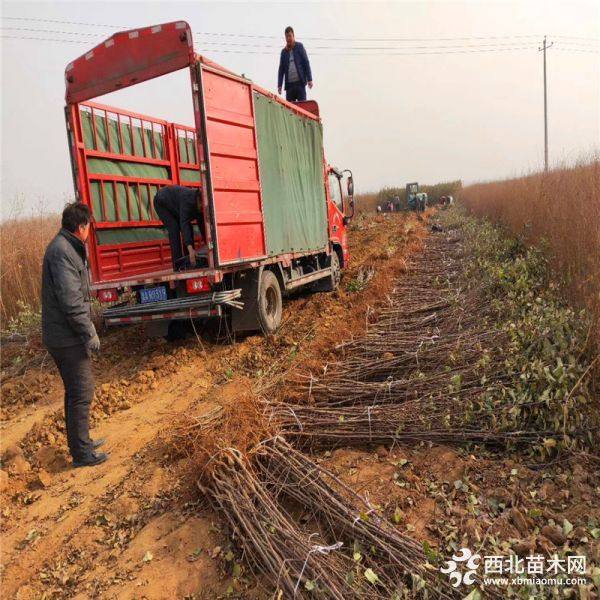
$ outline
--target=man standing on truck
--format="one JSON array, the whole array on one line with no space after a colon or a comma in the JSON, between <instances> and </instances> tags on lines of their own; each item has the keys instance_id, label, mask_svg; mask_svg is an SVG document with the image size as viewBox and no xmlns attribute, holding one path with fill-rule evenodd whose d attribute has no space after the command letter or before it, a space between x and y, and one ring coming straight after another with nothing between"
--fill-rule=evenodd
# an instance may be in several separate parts
<instances>
[{"instance_id":1,"label":"man standing on truck","mask_svg":"<svg viewBox=\"0 0 600 600\"><path fill-rule=\"evenodd\" d=\"M202 233L204 229L203 220L199 207L200 195L198 190L192 189L177 185L169 185L160 189L154 199L154 209L168 231L173 267L174 271L186 269L185 257L182 251L181 240L182 236L189 261L190 267L195 267L197 262L194 246L194 234L192 221L196 220Z\"/></svg>"},{"instance_id":2,"label":"man standing on truck","mask_svg":"<svg viewBox=\"0 0 600 600\"><path fill-rule=\"evenodd\" d=\"M281 50L278 74L278 93L282 94L282 86L285 80L286 100L293 102L298 101L306 101L306 84L312 90L313 84L310 63L304 46L299 42L295 41L295 35L292 26L287 26L285 32L286 46Z\"/></svg>"},{"instance_id":3,"label":"man standing on truck","mask_svg":"<svg viewBox=\"0 0 600 600\"><path fill-rule=\"evenodd\" d=\"M104 440L92 441L89 436L89 408L94 392L94 384L91 366L91 354L100 350L100 342L91 318L90 301L90 290L85 243L89 235L91 217L89 207L76 202L66 206L62 215L62 228L48 246L43 259L42 284L42 339L57 366L64 385L64 407L68 445L75 467L92 466L103 463L109 456L105 453L96 453L95 450L103 444Z\"/></svg>"}]
</instances>

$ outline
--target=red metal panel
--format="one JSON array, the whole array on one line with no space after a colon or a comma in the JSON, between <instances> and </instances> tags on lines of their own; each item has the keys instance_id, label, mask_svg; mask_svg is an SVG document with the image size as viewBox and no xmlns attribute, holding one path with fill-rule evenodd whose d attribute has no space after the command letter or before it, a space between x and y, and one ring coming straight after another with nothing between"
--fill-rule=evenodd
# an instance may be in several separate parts
<instances>
[{"instance_id":1,"label":"red metal panel","mask_svg":"<svg viewBox=\"0 0 600 600\"><path fill-rule=\"evenodd\" d=\"M197 188L200 183L181 176L181 169L200 170L195 151L188 151L182 158L176 136L189 137L189 147L196 148L196 133L194 128L92 102L71 105L70 118L74 132L73 146L76 150L76 169L81 200L91 208L94 219L93 229L99 231L163 226L153 208L153 192L162 186L175 183ZM98 283L172 268L168 240L151 240L114 244L99 244L96 235L90 237L90 260L93 282ZM91 158L159 167L167 170L166 178L131 176L109 173L90 173L89 162ZM92 137L85 142L83 131L83 112L96 118L91 119ZM133 127L139 127L142 133L134 143ZM152 134L161 135L161 149ZM96 193L99 197L95 207L93 186L97 186ZM99 138L102 131L104 142Z\"/></svg>"},{"instance_id":2,"label":"red metal panel","mask_svg":"<svg viewBox=\"0 0 600 600\"><path fill-rule=\"evenodd\" d=\"M192 36L189 25L183 21L179 21L117 33L68 65L65 71L67 103L80 102L160 76L185 67L194 63L194 56Z\"/></svg>"},{"instance_id":3,"label":"red metal panel","mask_svg":"<svg viewBox=\"0 0 600 600\"><path fill-rule=\"evenodd\" d=\"M305 110L312 113L319 118L320 114L319 107L317 102L313 100L308 100L306 101L302 101L295 103L300 107Z\"/></svg>"},{"instance_id":4,"label":"red metal panel","mask_svg":"<svg viewBox=\"0 0 600 600\"><path fill-rule=\"evenodd\" d=\"M252 83L225 72L218 72L201 64L202 103L203 123L207 140L210 175L210 193L213 212L217 266L245 262L266 256L266 249L259 174L252 88Z\"/></svg>"},{"instance_id":5,"label":"red metal panel","mask_svg":"<svg viewBox=\"0 0 600 600\"><path fill-rule=\"evenodd\" d=\"M101 281L108 281L126 277L138 276L147 273L156 272L171 266L169 241L155 240L157 241L140 242L125 244L103 245L97 247L97 259L101 268Z\"/></svg>"}]
</instances>

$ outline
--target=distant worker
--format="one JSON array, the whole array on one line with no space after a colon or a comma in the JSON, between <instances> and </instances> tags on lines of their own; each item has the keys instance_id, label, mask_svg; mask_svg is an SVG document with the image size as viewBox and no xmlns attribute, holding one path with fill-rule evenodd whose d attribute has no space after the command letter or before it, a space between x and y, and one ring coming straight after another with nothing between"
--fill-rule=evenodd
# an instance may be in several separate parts
<instances>
[{"instance_id":1,"label":"distant worker","mask_svg":"<svg viewBox=\"0 0 600 600\"><path fill-rule=\"evenodd\" d=\"M89 207L80 203L67 204L62 214L62 228L47 247L43 260L42 283L42 340L56 364L64 385L64 407L68 447L75 467L92 466L103 463L109 456L105 453L96 453L96 449L103 445L104 440L92 441L89 436L89 411L94 392L94 384L91 363L91 353L100 351L100 341L91 318L90 297L90 285L88 275L87 256L85 244L89 235L91 217Z\"/></svg>"},{"instance_id":2,"label":"distant worker","mask_svg":"<svg viewBox=\"0 0 600 600\"><path fill-rule=\"evenodd\" d=\"M281 94L283 85L285 79L286 100L293 102L300 101L306 101L306 84L312 90L313 83L310 63L304 46L299 42L295 41L295 35L292 26L287 26L285 32L286 46L281 50L278 74L278 93Z\"/></svg>"},{"instance_id":3,"label":"distant worker","mask_svg":"<svg viewBox=\"0 0 600 600\"><path fill-rule=\"evenodd\" d=\"M381 213L382 212L382 208L381 205L377 205L377 213Z\"/></svg>"},{"instance_id":4,"label":"distant worker","mask_svg":"<svg viewBox=\"0 0 600 600\"><path fill-rule=\"evenodd\" d=\"M189 256L189 265L195 268L197 261L196 252L194 248L194 233L192 221L196 220L203 235L204 229L203 220L199 205L200 199L199 190L176 185L169 185L160 189L154 198L154 209L168 231L172 262L174 271L182 270L187 267L186 260ZM182 236L187 255L182 251Z\"/></svg>"}]
</instances>

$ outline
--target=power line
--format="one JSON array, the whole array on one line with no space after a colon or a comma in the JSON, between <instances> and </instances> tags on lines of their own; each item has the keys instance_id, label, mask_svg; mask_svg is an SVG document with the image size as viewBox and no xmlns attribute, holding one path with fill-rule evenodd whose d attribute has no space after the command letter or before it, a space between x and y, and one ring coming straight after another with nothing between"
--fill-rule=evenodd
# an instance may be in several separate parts
<instances>
[{"instance_id":1,"label":"power line","mask_svg":"<svg viewBox=\"0 0 600 600\"><path fill-rule=\"evenodd\" d=\"M408 50L417 50L462 49L491 47L498 48L514 46L515 42L496 42L491 44L468 44L413 46L400 46L396 47L390 46L312 46L311 50L365 50L369 51ZM60 30L11 27L0 27L1 30L44 34L67 35L90 38L99 37L104 37L104 34L84 32L64 31ZM569 41L557 42L563 51L597 53L599 48L598 44L593 44ZM258 44L243 42L239 43L203 40L202 45L259 48L279 48L279 46ZM8 35L3 37L11 37L17 40L17 36ZM28 38L42 40L42 38L32 38Z\"/></svg>"},{"instance_id":2,"label":"power line","mask_svg":"<svg viewBox=\"0 0 600 600\"><path fill-rule=\"evenodd\" d=\"M420 37L416 38L400 37L377 37L373 38L353 37L330 37L302 36L305 40L371 42L401 42L452 41L518 39L538 39L540 34L513 34L511 35L448 37ZM72 25L88 27L101 27L115 29L122 29L127 28L134 29L137 27L130 25L120 25L80 22L52 19L43 19L31 17L5 17L1 18L7 20ZM198 35L202 35L218 37L225 37L280 40L282 36L220 32L194 31ZM593 37L579 36L556 35L550 37L596 41L598 38ZM91 36L100 34L88 34Z\"/></svg>"},{"instance_id":3,"label":"power line","mask_svg":"<svg viewBox=\"0 0 600 600\"><path fill-rule=\"evenodd\" d=\"M385 47L369 46L314 46L315 52L311 51L311 55L324 56L407 56L433 54L437 55L530 50L535 46L523 45L518 46L508 43L500 42L489 44L469 44ZM209 52L231 54L273 54L272 50L266 48L280 48L278 46L244 43L221 42L204 40L200 46L204 48ZM21 31L45 34L73 35L87 37L103 37L103 34L98 34L83 32L72 32L44 29L0 27L0 29L12 31ZM10 35L2 34L0 37L6 39L57 42L81 44L89 44L88 40L76 40L53 37ZM571 52L598 53L598 47L586 44L579 44L572 42L557 42L556 50ZM246 48L263 48L266 50L249 50L245 49L235 50L224 49L218 46ZM319 50L331 50L334 52L319 52Z\"/></svg>"},{"instance_id":4,"label":"power line","mask_svg":"<svg viewBox=\"0 0 600 600\"><path fill-rule=\"evenodd\" d=\"M53 23L82 26L99 27L122 29L123 25L116 25L100 24L77 22L60 20L50 19L44 19L29 17L11 17L3 16L2 19L6 20L23 21L38 22L49 23Z\"/></svg>"},{"instance_id":5,"label":"power line","mask_svg":"<svg viewBox=\"0 0 600 600\"><path fill-rule=\"evenodd\" d=\"M572 52L576 52L591 53L596 54L600 53L600 49L586 49L576 48L561 46L557 45L557 47L553 49L556 51Z\"/></svg>"},{"instance_id":6,"label":"power line","mask_svg":"<svg viewBox=\"0 0 600 600\"><path fill-rule=\"evenodd\" d=\"M416 38L402 37L363 38L359 37L320 37L302 36L302 40L329 41L343 41L366 42L407 42L446 41L491 40L498 39L504 39L508 40L515 39L534 39L540 36L532 35L509 35L505 36L477 36L455 37L420 37ZM225 33L207 32L198 31L197 34L201 35L225 37L252 38L282 40L282 36L272 36L248 34Z\"/></svg>"},{"instance_id":7,"label":"power line","mask_svg":"<svg viewBox=\"0 0 600 600\"><path fill-rule=\"evenodd\" d=\"M315 55L320 56L344 56L348 57L353 56L401 56L432 55L460 54L475 53L498 52L526 50L532 50L537 47L533 45L527 46L503 48L480 49L468 50L463 49L453 50L440 50L409 52L375 52L371 53L361 52L329 52L325 53L321 52L311 52L311 56ZM218 48L209 48L208 52L235 54L266 54L273 55L272 51L253 51L231 50L225 50Z\"/></svg>"},{"instance_id":8,"label":"power line","mask_svg":"<svg viewBox=\"0 0 600 600\"><path fill-rule=\"evenodd\" d=\"M89 37L104 37L104 34L83 32L68 31L64 31L47 29L23 28L19 27L0 27L1 30L14 31L20 31L42 33L62 34Z\"/></svg>"},{"instance_id":9,"label":"power line","mask_svg":"<svg viewBox=\"0 0 600 600\"><path fill-rule=\"evenodd\" d=\"M425 50L429 49L442 50L478 48L491 48L489 47L500 48L514 46L516 42L510 43L474 44L440 45L418 46L399 46L395 47L367 46L311 46L310 50L326 50L358 50L381 51L406 50ZM201 42L205 44L216 44L224 46L239 47L268 48L279 49L281 46L240 43L232 43L220 42L216 43L210 42Z\"/></svg>"},{"instance_id":10,"label":"power line","mask_svg":"<svg viewBox=\"0 0 600 600\"><path fill-rule=\"evenodd\" d=\"M599 42L594 44L592 43L580 43L569 41L568 41L559 40L554 43L567 45L571 47L588 48L599 48L600 46L600 40Z\"/></svg>"},{"instance_id":11,"label":"power line","mask_svg":"<svg viewBox=\"0 0 600 600\"><path fill-rule=\"evenodd\" d=\"M600 36L594 37L576 36L554 35L549 37L558 38L572 39L589 40L594 41L598 43L599 41L600 43Z\"/></svg>"},{"instance_id":12,"label":"power line","mask_svg":"<svg viewBox=\"0 0 600 600\"><path fill-rule=\"evenodd\" d=\"M516 42L496 42L489 44L467 44L445 45L411 46L400 46L396 47L390 46L312 46L311 49L320 50L401 50L428 49L445 49L466 48L495 47L514 46ZM63 35L73 35L89 37L102 37L102 34L89 33L85 32L74 32L46 29L0 27L0 29L10 31L21 31L48 34L47 33ZM281 45L256 44L249 42L243 42L239 43L233 42L210 41L204 40L203 44L217 45L237 47L272 48L277 49L281 48Z\"/></svg>"},{"instance_id":13,"label":"power line","mask_svg":"<svg viewBox=\"0 0 600 600\"><path fill-rule=\"evenodd\" d=\"M25 40L45 41L54 42L58 42L80 44L87 44L88 42L84 40L71 40L65 39L45 38L25 36L0 35L0 38L4 39Z\"/></svg>"},{"instance_id":14,"label":"power line","mask_svg":"<svg viewBox=\"0 0 600 600\"><path fill-rule=\"evenodd\" d=\"M303 39L331 41L359 41L363 42L376 41L380 42L391 41L440 41L463 40L509 39L532 38L538 38L540 35L530 34L522 35L482 36L452 37L447 38L433 37L409 38L404 37L382 38L331 37L327 37L303 36ZM119 26L115 25L92 23L76 22L51 19L42 19L30 17L2 17L2 19L32 22L50 23L95 27L101 27L122 29L126 27L135 29L135 26L123 25ZM283 36L221 32L194 31L198 35L225 37L283 40Z\"/></svg>"},{"instance_id":15,"label":"power line","mask_svg":"<svg viewBox=\"0 0 600 600\"><path fill-rule=\"evenodd\" d=\"M535 46L523 46L521 47L497 48L485 48L468 50L466 49L434 51L402 52L351 52L353 53L341 52L335 53L311 52L311 55L324 56L399 56L432 55L454 54L477 53L529 50L535 49ZM0 38L6 39L25 40L41 41L78 44L86 44L86 40L73 40L54 38L45 38L30 36L22 36L0 35ZM273 51L245 50L226 50L218 48L209 48L208 51L214 53L239 54L254 54L273 55Z\"/></svg>"}]
</instances>

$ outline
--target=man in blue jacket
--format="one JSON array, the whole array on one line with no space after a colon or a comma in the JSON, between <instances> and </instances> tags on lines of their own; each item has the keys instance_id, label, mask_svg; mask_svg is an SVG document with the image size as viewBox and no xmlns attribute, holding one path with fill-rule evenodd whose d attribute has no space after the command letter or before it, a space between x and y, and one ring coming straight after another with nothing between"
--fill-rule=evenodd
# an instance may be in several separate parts
<instances>
[{"instance_id":1,"label":"man in blue jacket","mask_svg":"<svg viewBox=\"0 0 600 600\"><path fill-rule=\"evenodd\" d=\"M306 84L309 88L313 87L312 75L309 60L304 46L299 42L295 41L295 35L292 27L288 26L285 30L286 45L281 51L279 68L278 73L278 93L282 94L282 86L285 80L286 100L294 102L297 101L306 101Z\"/></svg>"}]
</instances>

